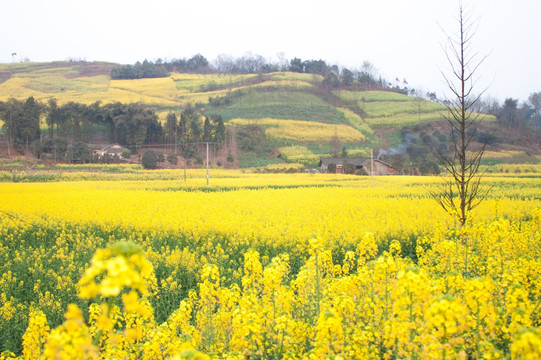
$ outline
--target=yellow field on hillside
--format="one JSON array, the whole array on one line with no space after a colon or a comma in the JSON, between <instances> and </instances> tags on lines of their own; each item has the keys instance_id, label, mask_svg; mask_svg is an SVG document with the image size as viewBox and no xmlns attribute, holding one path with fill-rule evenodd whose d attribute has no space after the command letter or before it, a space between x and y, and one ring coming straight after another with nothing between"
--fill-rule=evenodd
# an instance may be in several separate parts
<instances>
[{"instance_id":1,"label":"yellow field on hillside","mask_svg":"<svg viewBox=\"0 0 541 360\"><path fill-rule=\"evenodd\" d=\"M289 120L265 118L261 119L232 119L229 124L240 125L255 125L263 127L266 135L272 138L298 141L299 142L330 142L333 136L337 135L341 141L348 142L358 142L364 140L365 136L361 132L350 126L339 124L327 124L310 121Z\"/></svg>"}]
</instances>

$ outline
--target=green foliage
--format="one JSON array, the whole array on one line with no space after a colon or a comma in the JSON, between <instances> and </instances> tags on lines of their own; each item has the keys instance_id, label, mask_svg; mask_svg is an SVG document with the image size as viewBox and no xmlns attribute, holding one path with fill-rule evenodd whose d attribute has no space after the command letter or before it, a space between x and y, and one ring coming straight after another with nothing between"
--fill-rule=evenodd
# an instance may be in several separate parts
<instances>
[{"instance_id":1,"label":"green foliage","mask_svg":"<svg viewBox=\"0 0 541 360\"><path fill-rule=\"evenodd\" d=\"M157 162L164 162L165 160L165 156L163 152L159 151L160 152L156 152L156 156Z\"/></svg>"},{"instance_id":2,"label":"green foliage","mask_svg":"<svg viewBox=\"0 0 541 360\"><path fill-rule=\"evenodd\" d=\"M129 159L130 158L132 154L130 150L128 149L126 149L122 151L121 156L121 157L125 159Z\"/></svg>"},{"instance_id":3,"label":"green foliage","mask_svg":"<svg viewBox=\"0 0 541 360\"><path fill-rule=\"evenodd\" d=\"M141 160L142 162L142 166L146 169L157 169L158 157L156 152L152 150L147 150L143 155Z\"/></svg>"},{"instance_id":4,"label":"green foliage","mask_svg":"<svg viewBox=\"0 0 541 360\"><path fill-rule=\"evenodd\" d=\"M236 134L238 144L240 148L245 151L261 151L261 146L264 140L264 131L260 127L254 126L251 126L239 129Z\"/></svg>"},{"instance_id":5,"label":"green foliage","mask_svg":"<svg viewBox=\"0 0 541 360\"><path fill-rule=\"evenodd\" d=\"M33 97L28 97L24 103L18 100L12 98L8 102L0 103L0 116L4 121L3 127L6 128L8 136L15 145L21 148L25 147L27 149L29 148L29 144L35 140L40 138L40 117L42 110L40 104L35 101Z\"/></svg>"},{"instance_id":6,"label":"green foliage","mask_svg":"<svg viewBox=\"0 0 541 360\"><path fill-rule=\"evenodd\" d=\"M337 165L333 163L330 163L327 168L329 173L335 173L336 171Z\"/></svg>"},{"instance_id":7,"label":"green foliage","mask_svg":"<svg viewBox=\"0 0 541 360\"><path fill-rule=\"evenodd\" d=\"M214 133L214 138L213 140L218 143L220 143L225 140L226 130L225 125L221 116L219 115L214 117L213 116L213 120L216 124L216 127Z\"/></svg>"},{"instance_id":8,"label":"green foliage","mask_svg":"<svg viewBox=\"0 0 541 360\"><path fill-rule=\"evenodd\" d=\"M262 154L257 154L254 152L245 152L240 154L240 162L239 167L242 168L260 167L264 167L271 164L280 164L284 161L275 157L266 156Z\"/></svg>"},{"instance_id":9,"label":"green foliage","mask_svg":"<svg viewBox=\"0 0 541 360\"><path fill-rule=\"evenodd\" d=\"M68 152L68 160L72 163L82 163L82 164L91 162L92 157L92 153L90 147L86 144L82 142L77 142L69 147Z\"/></svg>"},{"instance_id":10,"label":"green foliage","mask_svg":"<svg viewBox=\"0 0 541 360\"><path fill-rule=\"evenodd\" d=\"M420 105L414 101L384 101L362 102L359 103L360 108L365 112L368 117L387 117L399 114L413 114L418 115L419 112L424 113L445 112L446 110L444 106L436 103L423 100Z\"/></svg>"},{"instance_id":11,"label":"green foliage","mask_svg":"<svg viewBox=\"0 0 541 360\"><path fill-rule=\"evenodd\" d=\"M159 63L155 63L144 60L143 63L139 63L139 62L134 65L127 65L114 67L111 71L111 79L130 79L153 78L165 77L170 76L163 64Z\"/></svg>"},{"instance_id":12,"label":"green foliage","mask_svg":"<svg viewBox=\"0 0 541 360\"><path fill-rule=\"evenodd\" d=\"M68 143L67 140L61 138L58 138L54 139L49 139L43 143L41 150L44 153L50 154L54 156L56 158L63 158L65 155L68 147Z\"/></svg>"},{"instance_id":13,"label":"green foliage","mask_svg":"<svg viewBox=\"0 0 541 360\"><path fill-rule=\"evenodd\" d=\"M226 93L226 95L214 97L209 97L208 101L211 106L219 107L228 106L232 104L234 100L244 95L244 92L241 90L231 91L231 90Z\"/></svg>"},{"instance_id":14,"label":"green foliage","mask_svg":"<svg viewBox=\"0 0 541 360\"><path fill-rule=\"evenodd\" d=\"M104 108L107 114L105 121L109 128L112 135L112 140L115 142L133 149L139 148L145 141L152 142L162 137L162 128L158 121L155 113L143 105L138 103L132 104L124 104L118 103L106 105Z\"/></svg>"},{"instance_id":15,"label":"green foliage","mask_svg":"<svg viewBox=\"0 0 541 360\"><path fill-rule=\"evenodd\" d=\"M346 161L344 164L344 172L347 174L352 174L354 173L356 169L355 165L351 164Z\"/></svg>"},{"instance_id":16,"label":"green foliage","mask_svg":"<svg viewBox=\"0 0 541 360\"><path fill-rule=\"evenodd\" d=\"M168 154L167 156L167 160L170 164L175 165L179 164L178 163L178 159L177 155L173 154Z\"/></svg>"},{"instance_id":17,"label":"green foliage","mask_svg":"<svg viewBox=\"0 0 541 360\"><path fill-rule=\"evenodd\" d=\"M388 101L396 102L403 101L410 101L413 99L406 95L400 93L389 91L359 91L340 90L332 92L343 100L348 102L353 101L357 102L360 101L364 102L383 101L387 102Z\"/></svg>"}]
</instances>

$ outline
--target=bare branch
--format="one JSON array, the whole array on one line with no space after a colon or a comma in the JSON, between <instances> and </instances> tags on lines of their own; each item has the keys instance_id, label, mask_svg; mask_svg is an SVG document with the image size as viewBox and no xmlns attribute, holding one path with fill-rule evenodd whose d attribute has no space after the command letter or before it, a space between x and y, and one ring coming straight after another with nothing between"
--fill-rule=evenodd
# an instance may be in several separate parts
<instances>
[{"instance_id":1,"label":"bare branch","mask_svg":"<svg viewBox=\"0 0 541 360\"><path fill-rule=\"evenodd\" d=\"M473 51L472 41L477 30L478 22L472 21L470 16L464 13L462 4L460 4L456 18L459 28L457 36L450 36L444 31L448 46L444 49L446 58L449 65L450 75L441 71L444 81L456 100L444 102L448 113L443 116L450 125L453 155L448 155L436 148L435 152L447 171L449 178L445 178L440 192L430 192L431 195L446 212L458 214L460 223L464 225L467 220L468 211L477 206L487 195L490 189L483 193L480 192L481 180L484 174L479 173L480 165L486 147L486 143L477 151L472 151L472 146L478 135L478 126L482 116L472 111L486 89L477 96L473 96L476 72L488 56L482 57L478 62L478 53ZM457 195L455 199L455 189Z\"/></svg>"}]
</instances>

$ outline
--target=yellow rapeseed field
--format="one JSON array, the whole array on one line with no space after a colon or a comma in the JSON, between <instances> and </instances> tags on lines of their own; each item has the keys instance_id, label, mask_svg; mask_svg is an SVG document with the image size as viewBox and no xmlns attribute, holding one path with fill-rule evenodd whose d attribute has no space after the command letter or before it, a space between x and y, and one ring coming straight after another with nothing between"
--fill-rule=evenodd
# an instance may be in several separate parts
<instances>
[{"instance_id":1,"label":"yellow rapeseed field","mask_svg":"<svg viewBox=\"0 0 541 360\"><path fill-rule=\"evenodd\" d=\"M232 119L229 123L235 125L255 125L265 127L265 133L268 137L277 139L294 140L298 142L317 142L319 143L330 142L335 133L342 142L358 142L365 139L365 136L358 130L350 126L342 124L328 124L310 121L274 119L270 118L263 118L261 119Z\"/></svg>"},{"instance_id":2,"label":"yellow rapeseed field","mask_svg":"<svg viewBox=\"0 0 541 360\"><path fill-rule=\"evenodd\" d=\"M483 186L492 188L489 196L471 214L471 222L462 228L426 194L442 180L436 177L368 177L328 174L256 174L212 169L209 187L203 170L179 171L128 171L120 173L92 173L67 169L46 182L0 182L0 320L1 358L36 359L388 359L538 359L541 355L541 179L537 177L486 177ZM30 180L31 176L13 174L13 179Z\"/></svg>"}]
</instances>

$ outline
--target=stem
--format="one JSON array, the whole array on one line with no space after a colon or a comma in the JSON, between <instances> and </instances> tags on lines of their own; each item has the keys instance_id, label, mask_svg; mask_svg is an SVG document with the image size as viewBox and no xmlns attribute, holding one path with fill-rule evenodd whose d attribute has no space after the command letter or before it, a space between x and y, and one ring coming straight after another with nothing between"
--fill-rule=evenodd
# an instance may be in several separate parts
<instances>
[{"instance_id":1,"label":"stem","mask_svg":"<svg viewBox=\"0 0 541 360\"><path fill-rule=\"evenodd\" d=\"M316 305L317 315L319 318L320 314L320 304L321 298L320 285L319 266L318 257L318 253L316 250L315 255L316 264L315 262L316 269L316 298L317 302Z\"/></svg>"},{"instance_id":2,"label":"stem","mask_svg":"<svg viewBox=\"0 0 541 360\"><path fill-rule=\"evenodd\" d=\"M469 248L468 244L468 240L466 236L462 235L464 240L463 241L465 245L465 262L464 275L467 275L468 273L468 252Z\"/></svg>"}]
</instances>

